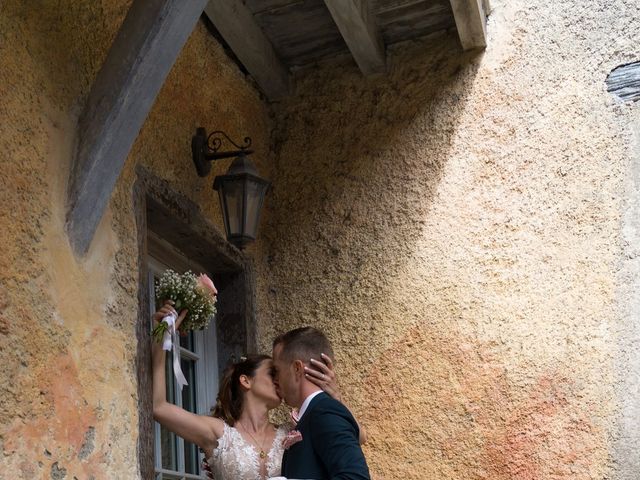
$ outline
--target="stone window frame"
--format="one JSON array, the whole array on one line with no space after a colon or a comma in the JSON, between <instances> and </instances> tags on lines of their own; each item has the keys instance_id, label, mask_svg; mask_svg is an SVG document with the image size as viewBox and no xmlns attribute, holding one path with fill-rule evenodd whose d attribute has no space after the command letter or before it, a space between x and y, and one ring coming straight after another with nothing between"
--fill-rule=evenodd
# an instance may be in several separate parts
<instances>
[{"instance_id":1,"label":"stone window frame","mask_svg":"<svg viewBox=\"0 0 640 480\"><path fill-rule=\"evenodd\" d=\"M219 288L216 330L219 376L231 359L238 358L247 352L255 352L258 344L255 311L255 277L252 259L230 244L220 230L203 215L198 205L183 194L171 188L169 182L156 176L142 165L136 168L137 178L133 188L133 201L137 231L138 259L138 320L136 324L136 364L138 403L139 432L137 449L140 478L154 478L154 423L152 415L152 384L149 321L149 279L147 261L149 250L148 232L153 232L185 257L212 273L213 280Z\"/></svg>"}]
</instances>

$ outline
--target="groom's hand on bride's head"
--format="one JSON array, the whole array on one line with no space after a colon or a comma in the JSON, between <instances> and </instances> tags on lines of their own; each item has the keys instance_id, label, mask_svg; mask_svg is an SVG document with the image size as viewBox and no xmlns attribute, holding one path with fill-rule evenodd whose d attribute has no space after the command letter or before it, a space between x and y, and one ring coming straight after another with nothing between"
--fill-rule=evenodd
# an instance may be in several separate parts
<instances>
[{"instance_id":1,"label":"groom's hand on bride's head","mask_svg":"<svg viewBox=\"0 0 640 480\"><path fill-rule=\"evenodd\" d=\"M305 367L305 377L318 386L329 395L335 399L341 402L341 393L337 381L333 363L330 357L323 353L321 356L321 360L313 359L310 360L311 367Z\"/></svg>"}]
</instances>

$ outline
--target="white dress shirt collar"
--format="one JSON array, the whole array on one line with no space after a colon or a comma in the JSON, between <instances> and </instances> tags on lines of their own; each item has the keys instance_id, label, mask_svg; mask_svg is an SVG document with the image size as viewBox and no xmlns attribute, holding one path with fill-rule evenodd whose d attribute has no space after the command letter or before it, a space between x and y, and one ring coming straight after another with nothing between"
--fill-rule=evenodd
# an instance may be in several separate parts
<instances>
[{"instance_id":1,"label":"white dress shirt collar","mask_svg":"<svg viewBox=\"0 0 640 480\"><path fill-rule=\"evenodd\" d=\"M307 396L302 405L300 408L298 416L300 420L301 419L309 405L312 399L319 394L322 393L322 390L318 390Z\"/></svg>"}]
</instances>

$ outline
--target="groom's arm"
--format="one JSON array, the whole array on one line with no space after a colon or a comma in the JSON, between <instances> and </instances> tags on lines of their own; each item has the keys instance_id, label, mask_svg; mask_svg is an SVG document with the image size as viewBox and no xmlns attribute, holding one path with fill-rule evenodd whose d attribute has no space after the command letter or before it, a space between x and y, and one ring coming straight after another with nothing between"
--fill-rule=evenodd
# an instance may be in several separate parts
<instances>
[{"instance_id":1,"label":"groom's arm","mask_svg":"<svg viewBox=\"0 0 640 480\"><path fill-rule=\"evenodd\" d=\"M356 421L348 410L343 405L336 401L330 403L316 406L310 419L311 440L315 452L321 460L328 473L331 480L369 480L370 478L365 458L359 443L359 433Z\"/></svg>"}]
</instances>

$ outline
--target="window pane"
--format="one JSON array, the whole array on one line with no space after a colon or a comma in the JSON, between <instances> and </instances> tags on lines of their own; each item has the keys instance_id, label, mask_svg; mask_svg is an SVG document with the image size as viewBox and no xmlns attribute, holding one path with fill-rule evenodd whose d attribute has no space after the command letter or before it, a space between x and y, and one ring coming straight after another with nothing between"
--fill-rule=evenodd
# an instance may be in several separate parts
<instances>
[{"instance_id":1,"label":"window pane","mask_svg":"<svg viewBox=\"0 0 640 480\"><path fill-rule=\"evenodd\" d=\"M194 331L191 330L186 333L186 335L179 334L179 338L180 346L187 349L191 351L195 351L195 349L194 344L195 346L194 337Z\"/></svg>"},{"instance_id":2,"label":"window pane","mask_svg":"<svg viewBox=\"0 0 640 480\"><path fill-rule=\"evenodd\" d=\"M161 426L161 444L162 468L170 470L177 470L177 440L176 435L165 428L166 427ZM172 364L172 356L170 353L166 355L165 362L165 376L167 401L175 404L175 395L174 378Z\"/></svg>"},{"instance_id":3,"label":"window pane","mask_svg":"<svg viewBox=\"0 0 640 480\"><path fill-rule=\"evenodd\" d=\"M196 387L195 364L193 360L182 358L181 363L182 369L189 386L183 387L182 394L182 404L183 408L191 412L196 413ZM199 474L199 456L197 446L185 440L184 445L185 473Z\"/></svg>"},{"instance_id":4,"label":"window pane","mask_svg":"<svg viewBox=\"0 0 640 480\"><path fill-rule=\"evenodd\" d=\"M183 357L181 360L181 367L188 384L188 385L182 388L182 408L191 412L196 413L196 405L195 382L196 382L195 375L195 361Z\"/></svg>"},{"instance_id":5,"label":"window pane","mask_svg":"<svg viewBox=\"0 0 640 480\"><path fill-rule=\"evenodd\" d=\"M176 435L168 430L163 426L161 426L161 438L162 468L169 470L177 470L177 442Z\"/></svg>"},{"instance_id":6,"label":"window pane","mask_svg":"<svg viewBox=\"0 0 640 480\"><path fill-rule=\"evenodd\" d=\"M174 404L176 403L175 392L175 377L173 371L173 351L167 351L165 357L165 375L166 393L166 397L168 402Z\"/></svg>"},{"instance_id":7,"label":"window pane","mask_svg":"<svg viewBox=\"0 0 640 480\"><path fill-rule=\"evenodd\" d=\"M149 299L151 300L151 304L155 306L155 310L157 311L161 306L162 308L162 301L155 298L156 292L156 284L159 280L160 276L159 274L154 274L153 277L153 281L152 285L153 291L153 298Z\"/></svg>"},{"instance_id":8,"label":"window pane","mask_svg":"<svg viewBox=\"0 0 640 480\"><path fill-rule=\"evenodd\" d=\"M189 442L185 441L184 444L185 468L185 472L193 474L199 474L199 457L198 448L193 444Z\"/></svg>"}]
</instances>

